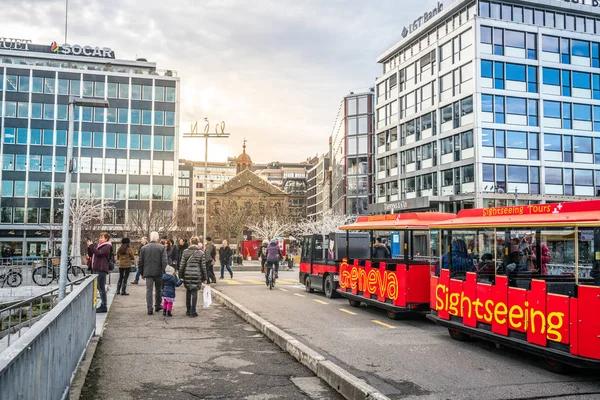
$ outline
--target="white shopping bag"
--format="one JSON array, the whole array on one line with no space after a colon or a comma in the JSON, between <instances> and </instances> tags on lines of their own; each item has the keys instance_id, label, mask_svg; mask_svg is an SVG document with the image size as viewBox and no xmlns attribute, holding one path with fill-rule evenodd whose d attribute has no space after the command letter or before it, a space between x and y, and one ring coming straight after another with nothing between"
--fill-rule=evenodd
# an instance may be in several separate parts
<instances>
[{"instance_id":1,"label":"white shopping bag","mask_svg":"<svg viewBox=\"0 0 600 400\"><path fill-rule=\"evenodd\" d=\"M204 308L208 308L212 303L212 298L210 285L205 285L204 289L203 290L203 306Z\"/></svg>"}]
</instances>

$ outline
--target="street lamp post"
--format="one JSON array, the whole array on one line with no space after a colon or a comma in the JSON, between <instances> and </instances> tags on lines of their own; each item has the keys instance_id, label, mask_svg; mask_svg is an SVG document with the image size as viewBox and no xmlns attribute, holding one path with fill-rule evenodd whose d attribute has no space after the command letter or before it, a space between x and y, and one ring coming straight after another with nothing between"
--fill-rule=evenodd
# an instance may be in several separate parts
<instances>
[{"instance_id":1,"label":"street lamp post","mask_svg":"<svg viewBox=\"0 0 600 400\"><path fill-rule=\"evenodd\" d=\"M75 106L86 107L108 108L109 104L107 100L99 99L91 99L71 96L69 102L69 110L68 112L69 122L67 144L67 155L66 157L68 165L67 172L65 175L64 190L64 197L61 252L59 286L59 301L65 297L66 291L69 232L70 207L71 195L71 175L73 172L73 151L74 129L74 116Z\"/></svg>"},{"instance_id":2,"label":"street lamp post","mask_svg":"<svg viewBox=\"0 0 600 400\"><path fill-rule=\"evenodd\" d=\"M191 126L191 133L184 133L183 137L194 138L204 137L205 141L205 155L204 162L205 166L204 183L204 196L203 219L203 236L202 240L206 241L207 219L207 210L208 206L207 202L208 180L208 138L227 138L231 135L225 132L225 122L223 121L215 126L215 132L210 134L210 124L207 118L203 118L206 123L203 133L199 133L198 122Z\"/></svg>"}]
</instances>

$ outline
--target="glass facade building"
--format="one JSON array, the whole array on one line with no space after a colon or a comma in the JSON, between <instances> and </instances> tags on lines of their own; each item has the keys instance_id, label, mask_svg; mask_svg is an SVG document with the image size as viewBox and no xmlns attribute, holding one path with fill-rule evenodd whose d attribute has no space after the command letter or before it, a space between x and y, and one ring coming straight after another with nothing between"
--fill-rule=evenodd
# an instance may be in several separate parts
<instances>
[{"instance_id":1,"label":"glass facade building","mask_svg":"<svg viewBox=\"0 0 600 400\"><path fill-rule=\"evenodd\" d=\"M376 213L415 209L428 209L453 212L463 208L511 205L595 197L600 191L600 75L600 7L555 0L539 1L522 0L498 1L456 1L378 58L383 67L383 74L377 81L376 119L377 123L375 203L371 211Z\"/></svg>"},{"instance_id":2,"label":"glass facade building","mask_svg":"<svg viewBox=\"0 0 600 400\"><path fill-rule=\"evenodd\" d=\"M0 243L12 247L14 255L33 256L52 250L45 231L60 229L65 176L70 167L67 152L68 106L70 96L106 99L109 103L109 109L83 107L75 109L74 152L72 183L73 196L91 196L107 204L103 225L110 232L127 231L129 220L140 217L152 207L172 216L177 184L179 80L173 71L156 70L156 65L145 60L129 61L87 56L70 56L45 50L51 46L33 45L25 50L3 48L0 52L0 156L1 160Z\"/></svg>"},{"instance_id":3,"label":"glass facade building","mask_svg":"<svg viewBox=\"0 0 600 400\"><path fill-rule=\"evenodd\" d=\"M334 214L345 215L364 215L368 213L368 207L372 200L373 174L373 134L374 130L373 113L373 105L374 99L373 90L363 92L351 93L344 98L334 126L334 133L331 139L331 201Z\"/></svg>"}]
</instances>

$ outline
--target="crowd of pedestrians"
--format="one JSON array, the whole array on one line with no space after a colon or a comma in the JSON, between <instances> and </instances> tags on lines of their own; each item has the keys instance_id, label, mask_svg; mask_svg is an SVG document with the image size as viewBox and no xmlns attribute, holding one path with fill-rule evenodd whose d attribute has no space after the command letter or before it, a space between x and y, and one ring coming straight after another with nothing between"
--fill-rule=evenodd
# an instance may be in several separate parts
<instances>
[{"instance_id":1,"label":"crowd of pedestrians","mask_svg":"<svg viewBox=\"0 0 600 400\"><path fill-rule=\"evenodd\" d=\"M202 292L206 285L217 282L214 267L218 257L221 267L220 279L224 279L224 272L226 268L231 278L234 278L231 266L233 253L225 239L218 251L211 238L207 236L204 246L198 237L193 237L189 240L182 238L175 242L166 236L160 236L158 232L151 232L149 238L143 237L140 241L137 260L129 238L122 239L119 248L115 253L108 233L101 233L97 244L88 239L88 264L94 273L98 275L98 289L102 304L95 310L99 313L107 313L107 275L117 266L119 273L116 295L128 296L127 285L131 268L137 265L136 277L130 284L135 285L140 284L140 277L146 283L146 303L148 316L163 310L163 315L171 317L176 295L176 287L183 285L186 291L186 316L197 317L198 292Z\"/></svg>"}]
</instances>

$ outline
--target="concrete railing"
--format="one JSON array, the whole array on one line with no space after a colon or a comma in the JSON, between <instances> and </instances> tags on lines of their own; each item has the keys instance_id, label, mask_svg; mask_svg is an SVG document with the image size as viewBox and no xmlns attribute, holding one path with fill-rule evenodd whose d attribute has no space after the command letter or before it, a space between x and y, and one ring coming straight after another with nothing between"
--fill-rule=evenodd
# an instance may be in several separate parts
<instances>
[{"instance_id":1,"label":"concrete railing","mask_svg":"<svg viewBox=\"0 0 600 400\"><path fill-rule=\"evenodd\" d=\"M95 300L96 275L86 277L82 284L75 286L70 294L37 322L25 333L0 354L0 400L25 399L65 399L68 395L70 386L79 363L94 332L96 323Z\"/></svg>"}]
</instances>

